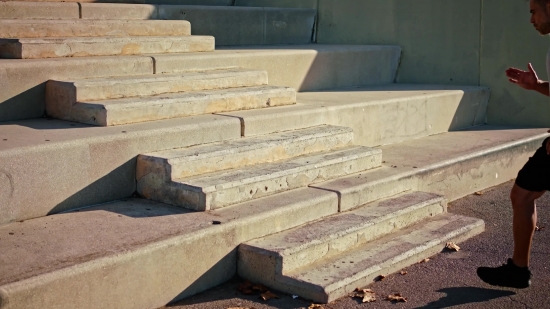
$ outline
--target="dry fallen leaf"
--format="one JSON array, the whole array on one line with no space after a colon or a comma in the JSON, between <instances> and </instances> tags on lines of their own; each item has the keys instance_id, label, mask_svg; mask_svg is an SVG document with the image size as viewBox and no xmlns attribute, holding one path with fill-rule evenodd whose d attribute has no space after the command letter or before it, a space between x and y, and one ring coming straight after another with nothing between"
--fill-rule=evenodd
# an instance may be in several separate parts
<instances>
[{"instance_id":1,"label":"dry fallen leaf","mask_svg":"<svg viewBox=\"0 0 550 309\"><path fill-rule=\"evenodd\" d=\"M273 298L279 298L278 296L273 293L269 291L266 292L261 294L260 297L265 301L266 301Z\"/></svg>"},{"instance_id":2,"label":"dry fallen leaf","mask_svg":"<svg viewBox=\"0 0 550 309\"><path fill-rule=\"evenodd\" d=\"M353 297L356 298L362 298L362 303L368 303L376 301L376 294L370 289L362 289L356 288L355 293Z\"/></svg>"},{"instance_id":3,"label":"dry fallen leaf","mask_svg":"<svg viewBox=\"0 0 550 309\"><path fill-rule=\"evenodd\" d=\"M312 304L307 308L310 309L324 309L324 307L318 304Z\"/></svg>"},{"instance_id":4,"label":"dry fallen leaf","mask_svg":"<svg viewBox=\"0 0 550 309\"><path fill-rule=\"evenodd\" d=\"M428 258L422 260L418 263L425 263L431 260Z\"/></svg>"},{"instance_id":5,"label":"dry fallen leaf","mask_svg":"<svg viewBox=\"0 0 550 309\"><path fill-rule=\"evenodd\" d=\"M407 302L407 299L403 297L400 293L394 293L396 294L388 295L386 298L386 300L390 301L403 302Z\"/></svg>"},{"instance_id":6,"label":"dry fallen leaf","mask_svg":"<svg viewBox=\"0 0 550 309\"><path fill-rule=\"evenodd\" d=\"M402 270L400 273L401 275L405 275L408 274L408 271Z\"/></svg>"},{"instance_id":7,"label":"dry fallen leaf","mask_svg":"<svg viewBox=\"0 0 550 309\"><path fill-rule=\"evenodd\" d=\"M541 231L545 229L545 227L542 227L536 226L535 230L537 231Z\"/></svg>"},{"instance_id":8,"label":"dry fallen leaf","mask_svg":"<svg viewBox=\"0 0 550 309\"><path fill-rule=\"evenodd\" d=\"M476 193L474 194L479 196L485 194L481 191L477 191L479 192L474 192Z\"/></svg>"},{"instance_id":9,"label":"dry fallen leaf","mask_svg":"<svg viewBox=\"0 0 550 309\"><path fill-rule=\"evenodd\" d=\"M446 244L446 248L453 251L459 251L460 249L460 247L454 243L452 242L447 242Z\"/></svg>"},{"instance_id":10,"label":"dry fallen leaf","mask_svg":"<svg viewBox=\"0 0 550 309\"><path fill-rule=\"evenodd\" d=\"M239 290L242 294L249 295L254 293L252 289L252 283L248 282L250 281L246 281L242 283L241 283L238 288L238 292Z\"/></svg>"},{"instance_id":11,"label":"dry fallen leaf","mask_svg":"<svg viewBox=\"0 0 550 309\"><path fill-rule=\"evenodd\" d=\"M388 276L384 275L380 274L382 275L380 275L374 279L376 280L374 281L381 281L383 280Z\"/></svg>"}]
</instances>

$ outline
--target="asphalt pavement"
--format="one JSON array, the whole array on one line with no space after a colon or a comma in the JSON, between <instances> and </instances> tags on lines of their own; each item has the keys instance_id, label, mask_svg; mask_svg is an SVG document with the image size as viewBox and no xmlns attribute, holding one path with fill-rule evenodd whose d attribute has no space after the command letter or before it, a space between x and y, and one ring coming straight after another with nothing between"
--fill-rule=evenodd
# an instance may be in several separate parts
<instances>
[{"instance_id":1,"label":"asphalt pavement","mask_svg":"<svg viewBox=\"0 0 550 309\"><path fill-rule=\"evenodd\" d=\"M493 287L482 282L476 277L476 268L480 266L498 266L504 263L511 254L513 244L512 237L512 213L509 195L513 180L499 186L483 191L481 195L470 195L451 203L449 207L449 212L483 219L486 224L486 231L480 235L460 244L461 250L457 252L443 252L431 258L428 262L416 264L406 268L407 274L393 274L381 281L374 283L368 287L376 293L378 300L371 303L362 303L361 299L348 296L329 304L324 304L314 309L416 308L550 308L550 194L545 194L538 202L538 226L542 229L535 234L530 267L534 277L530 289L519 290ZM309 308L312 302L279 292L271 291L281 298L264 301L257 295L243 295L238 290L238 285L244 281L236 277L229 282L174 304L168 305L166 309L211 309L246 308L265 309L269 308L288 309ZM385 296L399 292L408 301L397 303L384 300Z\"/></svg>"}]
</instances>

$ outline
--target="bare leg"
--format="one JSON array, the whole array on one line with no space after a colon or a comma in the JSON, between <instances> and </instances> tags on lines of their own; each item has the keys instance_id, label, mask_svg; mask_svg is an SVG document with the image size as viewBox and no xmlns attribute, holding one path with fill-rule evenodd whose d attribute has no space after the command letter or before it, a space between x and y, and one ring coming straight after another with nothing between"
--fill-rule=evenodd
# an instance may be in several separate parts
<instances>
[{"instance_id":1,"label":"bare leg","mask_svg":"<svg viewBox=\"0 0 550 309\"><path fill-rule=\"evenodd\" d=\"M514 184L511 193L511 198L513 209L513 225L514 247L513 259L514 264L520 267L525 267L529 266L530 253L533 235L535 230L537 219L536 207L535 200L542 196L545 192L528 191Z\"/></svg>"}]
</instances>

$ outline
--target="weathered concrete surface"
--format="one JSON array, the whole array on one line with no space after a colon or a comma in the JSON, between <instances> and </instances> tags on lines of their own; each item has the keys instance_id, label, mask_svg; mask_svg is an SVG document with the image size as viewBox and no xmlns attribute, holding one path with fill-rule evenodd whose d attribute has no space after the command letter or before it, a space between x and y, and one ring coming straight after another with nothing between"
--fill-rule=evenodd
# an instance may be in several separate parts
<instances>
[{"instance_id":1,"label":"weathered concrete surface","mask_svg":"<svg viewBox=\"0 0 550 309\"><path fill-rule=\"evenodd\" d=\"M241 136L241 125L238 119L212 115L199 116L115 127L95 127L62 121L42 119L3 123L0 132L0 224L29 219L80 207L106 202L130 196L135 192L135 168L137 156L142 153L182 147L238 138Z\"/></svg>"},{"instance_id":2,"label":"weathered concrete surface","mask_svg":"<svg viewBox=\"0 0 550 309\"><path fill-rule=\"evenodd\" d=\"M158 6L147 4L135 4L131 5L127 4L105 3L81 3L81 19L114 19L116 20L121 19L130 20L139 19L145 20L158 19Z\"/></svg>"},{"instance_id":3,"label":"weathered concrete surface","mask_svg":"<svg viewBox=\"0 0 550 309\"><path fill-rule=\"evenodd\" d=\"M0 121L7 121L21 119L43 117L45 110L45 101L46 83L49 79L60 80L88 77L100 77L134 75L153 74L153 58L145 56L122 56L114 57L107 57L58 58L44 59L16 60L0 59L0 108Z\"/></svg>"},{"instance_id":4,"label":"weathered concrete surface","mask_svg":"<svg viewBox=\"0 0 550 309\"><path fill-rule=\"evenodd\" d=\"M137 36L186 36L191 34L191 27L188 21L140 20L46 20L0 19L0 38L36 38L59 37L96 37L105 36L114 37Z\"/></svg>"},{"instance_id":5,"label":"weathered concrete surface","mask_svg":"<svg viewBox=\"0 0 550 309\"><path fill-rule=\"evenodd\" d=\"M217 90L210 90L169 94L134 98L127 98L97 101L89 101L79 102L68 109L63 108L68 104L54 106L56 109L47 109L48 114L55 118L102 126L111 126L142 122L224 112L229 111L264 108L296 104L296 91L292 88L269 86L259 86ZM56 96L60 94L52 94Z\"/></svg>"},{"instance_id":6,"label":"weathered concrete surface","mask_svg":"<svg viewBox=\"0 0 550 309\"><path fill-rule=\"evenodd\" d=\"M178 179L166 179L166 173L147 173L140 178L137 183L137 192L143 197L190 209L202 211L212 210L298 188L307 186L311 184L367 170L380 166L381 160L381 151L371 148L354 146L325 152L315 153L277 162L249 166L225 171L221 171L193 177Z\"/></svg>"},{"instance_id":7,"label":"weathered concrete surface","mask_svg":"<svg viewBox=\"0 0 550 309\"><path fill-rule=\"evenodd\" d=\"M310 92L298 93L297 99L298 105L268 110L264 112L252 111L233 112L226 115L241 118L245 126L245 136L261 135L284 130L288 130L324 124L347 126L353 129L356 143L371 146L383 145L469 127L484 124L486 108L489 97L489 89L482 87L469 87L392 84L388 85L318 92Z\"/></svg>"},{"instance_id":8,"label":"weathered concrete surface","mask_svg":"<svg viewBox=\"0 0 550 309\"><path fill-rule=\"evenodd\" d=\"M288 287L282 291L299 294L304 298L323 303L331 302L354 291L359 286L365 286L374 282L379 275L392 273L411 265L440 252L444 249L447 242L459 243L479 234L484 231L485 226L483 220L460 216L452 214L443 214L429 219L361 246L344 254L328 259L318 264L314 264L289 273L279 281Z\"/></svg>"},{"instance_id":9,"label":"weathered concrete surface","mask_svg":"<svg viewBox=\"0 0 550 309\"><path fill-rule=\"evenodd\" d=\"M262 136L255 138L247 138L178 149L173 149L146 154L141 154L138 158L136 176L137 180L149 173L158 173L157 177L164 179L176 179L241 167L264 163L269 163L313 153L331 150L351 146L353 142L353 133L351 129L345 127L325 126L319 126L306 129L272 134L268 136Z\"/></svg>"},{"instance_id":10,"label":"weathered concrete surface","mask_svg":"<svg viewBox=\"0 0 550 309\"><path fill-rule=\"evenodd\" d=\"M400 83L418 83L466 85L479 85L480 63L479 64L481 19L481 0L466 0L458 2L450 0L422 0L404 3L398 0L324 0L319 2L319 29L317 39L318 43L327 44L399 44L404 51L397 78ZM499 9L493 9L497 15Z\"/></svg>"},{"instance_id":11,"label":"weathered concrete surface","mask_svg":"<svg viewBox=\"0 0 550 309\"><path fill-rule=\"evenodd\" d=\"M217 46L243 45L297 44L311 44L316 11L311 9L294 9L221 6L197 6L161 5L158 9L158 15L159 19L178 20L188 20L193 26L192 31L193 35L211 35L215 37Z\"/></svg>"},{"instance_id":12,"label":"weathered concrete surface","mask_svg":"<svg viewBox=\"0 0 550 309\"><path fill-rule=\"evenodd\" d=\"M304 8L317 9L318 4L318 0L235 0L235 6L261 7L274 7L295 8Z\"/></svg>"},{"instance_id":13,"label":"weathered concrete surface","mask_svg":"<svg viewBox=\"0 0 550 309\"><path fill-rule=\"evenodd\" d=\"M317 90L387 83L393 82L400 55L400 48L393 46L333 46L312 44L300 46L275 46L219 50L207 53L196 53L153 55L144 56L94 57L60 58L24 60L0 60L0 89L4 89L0 94L0 121L5 121L40 117L44 115L45 107L45 84L49 79L58 80L70 80L76 78L82 78L169 73L239 67L249 69L258 69L268 71L270 85L291 87L301 91ZM132 62L143 61L148 62L148 70L137 63L134 69ZM156 61L156 72L153 68L153 61Z\"/></svg>"},{"instance_id":14,"label":"weathered concrete surface","mask_svg":"<svg viewBox=\"0 0 550 309\"><path fill-rule=\"evenodd\" d=\"M266 71L256 70L226 69L224 70L217 70L168 74L153 74L134 76L122 76L101 78L79 79L60 81L49 80L47 84L46 95L47 110L49 104L60 104L60 101L69 99L70 106L79 101L88 100L92 101L130 97L147 96L170 93L246 87L267 85L268 77ZM56 98L55 94L60 94Z\"/></svg>"},{"instance_id":15,"label":"weathered concrete surface","mask_svg":"<svg viewBox=\"0 0 550 309\"><path fill-rule=\"evenodd\" d=\"M62 308L155 308L202 291L230 279L236 272L237 246L243 242L287 229L337 212L337 196L333 193L306 188L213 212L191 212L161 204L137 199L112 203L85 209L79 212L67 213L7 225L0 228L0 284L2 309L49 307ZM212 224L215 220L221 224Z\"/></svg>"},{"instance_id":16,"label":"weathered concrete surface","mask_svg":"<svg viewBox=\"0 0 550 309\"><path fill-rule=\"evenodd\" d=\"M335 45L311 44L307 45L279 46L253 46L242 48L222 48L210 53L169 55L155 55L157 73L171 73L186 70L193 70L226 67L237 67L249 69L262 69L268 72L270 85L276 85L292 87L300 91L309 91L362 86L367 85L393 83L399 62L401 51L399 46L379 46Z\"/></svg>"},{"instance_id":17,"label":"weathered concrete surface","mask_svg":"<svg viewBox=\"0 0 550 309\"><path fill-rule=\"evenodd\" d=\"M338 214L288 230L244 243L239 246L239 254L238 271L240 276L253 282L260 282L269 286L279 280L280 276L311 264L323 261L341 254L358 246L362 245L431 217L446 212L446 202L443 197L433 194L421 192L412 192L368 204L356 210Z\"/></svg>"},{"instance_id":18,"label":"weathered concrete surface","mask_svg":"<svg viewBox=\"0 0 550 309\"><path fill-rule=\"evenodd\" d=\"M547 136L546 129L524 129L504 127L482 126L463 131L450 132L380 147L383 152L384 162L381 168L313 186L339 193L341 212L384 197L409 190L417 190L441 194L451 201L480 190L500 184L514 178L519 170Z\"/></svg>"},{"instance_id":19,"label":"weathered concrete surface","mask_svg":"<svg viewBox=\"0 0 550 309\"><path fill-rule=\"evenodd\" d=\"M60 38L46 38L0 39L0 57L12 59L34 59L68 57L106 56L123 55L138 55L150 53L175 53L198 52L206 52L214 50L214 38L207 36L160 37L151 37L88 37Z\"/></svg>"},{"instance_id":20,"label":"weathered concrete surface","mask_svg":"<svg viewBox=\"0 0 550 309\"><path fill-rule=\"evenodd\" d=\"M49 2L38 2L12 1L2 1L0 4L0 19L79 19L79 7L77 3Z\"/></svg>"}]
</instances>

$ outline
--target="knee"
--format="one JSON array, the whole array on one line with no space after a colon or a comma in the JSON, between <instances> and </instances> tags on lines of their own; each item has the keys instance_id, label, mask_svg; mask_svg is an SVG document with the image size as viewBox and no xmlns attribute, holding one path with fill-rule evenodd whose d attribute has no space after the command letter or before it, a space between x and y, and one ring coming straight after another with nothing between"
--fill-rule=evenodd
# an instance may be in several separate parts
<instances>
[{"instance_id":1,"label":"knee","mask_svg":"<svg viewBox=\"0 0 550 309\"><path fill-rule=\"evenodd\" d=\"M535 199L532 197L523 193L515 187L511 190L510 194L510 198L512 203L512 207L515 209L520 209L518 208L525 209L534 208L535 206Z\"/></svg>"}]
</instances>

